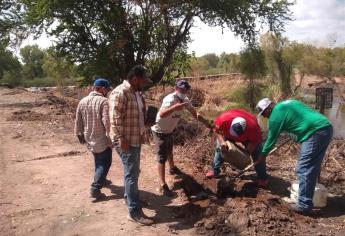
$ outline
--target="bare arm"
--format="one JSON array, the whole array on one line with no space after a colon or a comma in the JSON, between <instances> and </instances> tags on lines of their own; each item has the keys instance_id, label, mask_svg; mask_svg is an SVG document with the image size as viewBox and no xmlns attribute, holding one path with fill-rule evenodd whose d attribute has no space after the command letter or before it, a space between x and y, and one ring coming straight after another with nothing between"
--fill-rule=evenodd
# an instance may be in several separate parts
<instances>
[{"instance_id":1,"label":"bare arm","mask_svg":"<svg viewBox=\"0 0 345 236\"><path fill-rule=\"evenodd\" d=\"M171 106L167 108L164 108L160 109L159 114L161 118L167 117L169 115L175 111L180 110L182 110L188 103L189 102L186 102L182 103L176 103L176 104Z\"/></svg>"}]
</instances>

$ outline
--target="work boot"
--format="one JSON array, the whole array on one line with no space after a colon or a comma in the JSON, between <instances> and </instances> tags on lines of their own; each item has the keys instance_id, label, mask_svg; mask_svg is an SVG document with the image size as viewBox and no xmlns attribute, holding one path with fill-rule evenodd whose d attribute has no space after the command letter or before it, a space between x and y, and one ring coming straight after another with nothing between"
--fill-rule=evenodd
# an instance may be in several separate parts
<instances>
[{"instance_id":1,"label":"work boot","mask_svg":"<svg viewBox=\"0 0 345 236\"><path fill-rule=\"evenodd\" d=\"M182 174L181 170L177 167L175 165L174 167L169 169L169 174L172 175L178 175Z\"/></svg>"},{"instance_id":2,"label":"work boot","mask_svg":"<svg viewBox=\"0 0 345 236\"><path fill-rule=\"evenodd\" d=\"M311 211L313 210L304 210L296 204L294 203L292 204L290 204L289 209L291 211L301 215L307 216L311 216L313 212Z\"/></svg>"},{"instance_id":3,"label":"work boot","mask_svg":"<svg viewBox=\"0 0 345 236\"><path fill-rule=\"evenodd\" d=\"M95 198L93 199L98 200L103 199L107 196L99 190L95 190L97 191L91 191L90 199L91 198Z\"/></svg>"},{"instance_id":4,"label":"work boot","mask_svg":"<svg viewBox=\"0 0 345 236\"><path fill-rule=\"evenodd\" d=\"M206 177L210 179L215 178L219 178L219 174L215 174L214 171L211 170L206 173Z\"/></svg>"},{"instance_id":5,"label":"work boot","mask_svg":"<svg viewBox=\"0 0 345 236\"><path fill-rule=\"evenodd\" d=\"M257 181L258 187L259 188L261 188L266 189L268 185L268 180L267 179L263 180L265 179L260 179Z\"/></svg>"},{"instance_id":6,"label":"work boot","mask_svg":"<svg viewBox=\"0 0 345 236\"><path fill-rule=\"evenodd\" d=\"M138 211L132 212L127 216L127 219L130 221L137 223L141 225L148 226L153 224L154 222L153 220L148 218L143 212L144 211L139 210Z\"/></svg>"},{"instance_id":7,"label":"work boot","mask_svg":"<svg viewBox=\"0 0 345 236\"><path fill-rule=\"evenodd\" d=\"M167 185L167 184L162 185L164 186L159 186L161 187L157 190L161 193L163 193L161 194L168 197L172 197L173 196L173 192L171 191Z\"/></svg>"}]
</instances>

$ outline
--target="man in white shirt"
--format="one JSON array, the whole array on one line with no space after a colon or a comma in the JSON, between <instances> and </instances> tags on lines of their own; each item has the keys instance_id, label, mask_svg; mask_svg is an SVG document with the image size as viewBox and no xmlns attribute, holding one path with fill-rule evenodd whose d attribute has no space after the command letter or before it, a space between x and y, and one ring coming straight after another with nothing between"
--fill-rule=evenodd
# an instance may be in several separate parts
<instances>
[{"instance_id":1,"label":"man in white shirt","mask_svg":"<svg viewBox=\"0 0 345 236\"><path fill-rule=\"evenodd\" d=\"M172 196L172 192L167 185L165 179L165 163L168 159L170 169L169 172L172 175L180 173L180 170L174 165L173 154L173 132L177 125L181 117L183 109L187 109L198 121L200 121L207 127L211 129L212 123L199 114L194 108L191 103L187 96L186 96L191 87L187 81L183 80L179 80L176 84L175 91L164 98L160 109L157 115L156 120L156 124L151 127L153 134L156 147L157 155L158 167L158 171L160 179L160 186L159 190L163 195L168 196Z\"/></svg>"}]
</instances>

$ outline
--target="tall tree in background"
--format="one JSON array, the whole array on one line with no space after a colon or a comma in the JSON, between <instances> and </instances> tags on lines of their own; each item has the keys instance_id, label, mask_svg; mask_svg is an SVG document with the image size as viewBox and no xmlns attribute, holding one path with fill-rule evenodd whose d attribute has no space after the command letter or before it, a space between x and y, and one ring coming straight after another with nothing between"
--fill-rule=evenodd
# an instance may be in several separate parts
<instances>
[{"instance_id":1,"label":"tall tree in background","mask_svg":"<svg viewBox=\"0 0 345 236\"><path fill-rule=\"evenodd\" d=\"M61 55L66 56L72 61L78 64L84 75L90 78L96 74L105 76L118 83L124 77L129 68L136 64L145 64L149 61L160 61L152 68L152 80L156 82L160 81L166 72L174 57L176 52L186 49L189 38L190 30L196 17L208 25L227 27L249 44L255 44L257 32L261 25L267 25L271 31L279 31L283 29L284 21L289 20L289 8L293 3L287 0L269 0L265 1L237 0L224 1L220 0L136 0L83 0L77 1L55 0L21 0L25 6L26 22L31 26L31 30L38 35L45 31L56 39L56 46Z\"/></svg>"},{"instance_id":2,"label":"tall tree in background","mask_svg":"<svg viewBox=\"0 0 345 236\"><path fill-rule=\"evenodd\" d=\"M249 47L240 52L240 69L241 71L246 77L249 81L249 87L247 97L248 95L248 102L252 110L253 108L254 110L257 100L256 102L255 96L255 92L259 91L259 90L256 85L256 79L258 79L262 78L266 74L266 70L267 68L265 63L265 59L263 51L258 47Z\"/></svg>"},{"instance_id":3,"label":"tall tree in background","mask_svg":"<svg viewBox=\"0 0 345 236\"><path fill-rule=\"evenodd\" d=\"M44 75L42 66L43 62L46 52L38 47L38 45L29 45L22 48L21 47L20 54L21 58L24 64L23 69L23 75L25 79L27 79L42 78Z\"/></svg>"}]
</instances>

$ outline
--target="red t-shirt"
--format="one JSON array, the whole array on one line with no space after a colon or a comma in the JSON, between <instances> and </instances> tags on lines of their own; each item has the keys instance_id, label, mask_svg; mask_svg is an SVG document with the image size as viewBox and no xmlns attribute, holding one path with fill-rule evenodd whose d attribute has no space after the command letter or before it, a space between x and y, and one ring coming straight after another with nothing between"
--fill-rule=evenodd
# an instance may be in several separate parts
<instances>
[{"instance_id":1,"label":"red t-shirt","mask_svg":"<svg viewBox=\"0 0 345 236\"><path fill-rule=\"evenodd\" d=\"M215 126L219 127L226 139L227 139L234 142L248 142L256 144L259 144L261 141L261 130L256 117L252 114L244 110L238 109L232 109L223 113L219 116L216 118L214 122ZM241 117L245 119L246 121L246 128L244 132L238 137L234 137L230 135L230 128L232 121L237 117Z\"/></svg>"}]
</instances>

